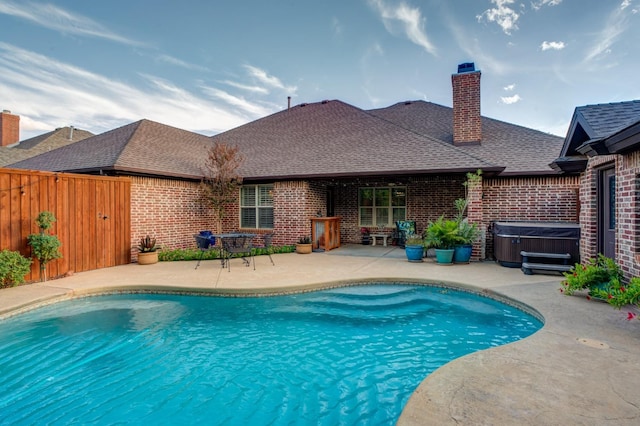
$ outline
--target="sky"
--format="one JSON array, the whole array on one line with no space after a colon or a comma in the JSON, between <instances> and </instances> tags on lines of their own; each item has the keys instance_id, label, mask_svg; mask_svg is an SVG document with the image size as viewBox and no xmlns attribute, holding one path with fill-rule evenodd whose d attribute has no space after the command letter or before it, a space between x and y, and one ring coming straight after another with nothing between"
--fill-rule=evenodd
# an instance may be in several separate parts
<instances>
[{"instance_id":1,"label":"sky","mask_svg":"<svg viewBox=\"0 0 640 426\"><path fill-rule=\"evenodd\" d=\"M108 1L54 0L48 1L0 0L0 108L21 116L21 140L69 125L98 134L144 118L207 135L217 134L287 108L287 96L293 105L337 99L363 109L381 108L409 100L423 100L446 106L452 105L451 75L456 73L458 64L472 62L481 73L481 115L565 137L575 106L640 99L640 0L244 0L222 1L196 0L112 0Z\"/></svg>"}]
</instances>

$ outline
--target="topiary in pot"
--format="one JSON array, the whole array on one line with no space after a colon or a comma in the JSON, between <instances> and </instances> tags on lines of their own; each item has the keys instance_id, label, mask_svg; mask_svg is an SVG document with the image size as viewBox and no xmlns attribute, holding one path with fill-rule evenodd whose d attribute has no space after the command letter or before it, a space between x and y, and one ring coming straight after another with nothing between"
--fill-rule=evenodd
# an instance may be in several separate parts
<instances>
[{"instance_id":1,"label":"topiary in pot","mask_svg":"<svg viewBox=\"0 0 640 426\"><path fill-rule=\"evenodd\" d=\"M45 211L41 211L35 221L40 229L40 234L31 234L27 237L28 243L32 249L32 257L34 257L40 262L40 273L41 281L46 281L46 265L49 261L63 257L59 250L61 246L60 240L54 235L48 235L44 232L51 228L52 224L56 221L55 217L52 212Z\"/></svg>"},{"instance_id":2,"label":"topiary in pot","mask_svg":"<svg viewBox=\"0 0 640 426\"><path fill-rule=\"evenodd\" d=\"M57 237L53 235L39 234L32 234L28 236L28 242L32 249L32 255L40 262L41 281L46 281L46 264L50 261L62 257L60 251L61 243Z\"/></svg>"},{"instance_id":3,"label":"topiary in pot","mask_svg":"<svg viewBox=\"0 0 640 426\"><path fill-rule=\"evenodd\" d=\"M26 258L16 251L11 251L7 249L0 251L0 287L9 287L24 283L24 278L29 272L32 261L30 259Z\"/></svg>"}]
</instances>

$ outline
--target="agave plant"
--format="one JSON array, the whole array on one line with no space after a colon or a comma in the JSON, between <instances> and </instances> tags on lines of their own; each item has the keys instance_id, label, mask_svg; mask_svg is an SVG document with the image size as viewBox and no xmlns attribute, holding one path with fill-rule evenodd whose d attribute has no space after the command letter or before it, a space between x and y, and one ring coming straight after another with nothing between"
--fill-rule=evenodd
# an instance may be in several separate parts
<instances>
[{"instance_id":1,"label":"agave plant","mask_svg":"<svg viewBox=\"0 0 640 426\"><path fill-rule=\"evenodd\" d=\"M141 238L141 239L138 246L138 251L141 253L151 252L155 252L158 248L157 246L156 248L156 239L152 238L148 235L145 237Z\"/></svg>"}]
</instances>

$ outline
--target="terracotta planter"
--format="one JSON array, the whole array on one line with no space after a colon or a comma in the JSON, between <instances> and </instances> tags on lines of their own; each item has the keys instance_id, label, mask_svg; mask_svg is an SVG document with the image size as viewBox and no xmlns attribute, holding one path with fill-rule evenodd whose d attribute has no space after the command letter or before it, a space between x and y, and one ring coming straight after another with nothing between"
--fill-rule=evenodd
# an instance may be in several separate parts
<instances>
[{"instance_id":1,"label":"terracotta planter","mask_svg":"<svg viewBox=\"0 0 640 426\"><path fill-rule=\"evenodd\" d=\"M296 244L296 252L300 254L308 254L312 253L312 244Z\"/></svg>"},{"instance_id":2,"label":"terracotta planter","mask_svg":"<svg viewBox=\"0 0 640 426\"><path fill-rule=\"evenodd\" d=\"M138 264L143 265L154 264L158 262L158 255L157 251L153 251L155 252L150 252L138 253L138 261L137 259Z\"/></svg>"}]
</instances>

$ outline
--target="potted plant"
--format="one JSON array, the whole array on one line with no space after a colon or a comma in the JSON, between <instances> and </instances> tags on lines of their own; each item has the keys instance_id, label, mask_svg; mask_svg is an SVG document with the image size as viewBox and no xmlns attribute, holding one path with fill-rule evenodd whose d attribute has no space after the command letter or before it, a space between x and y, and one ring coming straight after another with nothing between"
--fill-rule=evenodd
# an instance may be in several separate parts
<instances>
[{"instance_id":1,"label":"potted plant","mask_svg":"<svg viewBox=\"0 0 640 426\"><path fill-rule=\"evenodd\" d=\"M310 254L312 251L312 247L311 238L308 236L302 236L304 237L300 237L296 245L296 252L300 254Z\"/></svg>"},{"instance_id":2,"label":"potted plant","mask_svg":"<svg viewBox=\"0 0 640 426\"><path fill-rule=\"evenodd\" d=\"M424 255L424 241L421 235L414 234L410 234L406 236L405 247L405 253L409 262L422 262Z\"/></svg>"},{"instance_id":3,"label":"potted plant","mask_svg":"<svg viewBox=\"0 0 640 426\"><path fill-rule=\"evenodd\" d=\"M565 278L562 282L563 287L560 290L566 295L571 295L576 291L585 289L589 289L589 296L599 298L603 295L608 295L611 288L620 287L620 283L622 279L622 272L620 268L614 260L599 253L597 257L589 260L584 264L577 264L568 272L563 273Z\"/></svg>"},{"instance_id":4,"label":"potted plant","mask_svg":"<svg viewBox=\"0 0 640 426\"><path fill-rule=\"evenodd\" d=\"M40 273L41 281L46 281L46 264L50 261L62 257L60 250L61 243L57 236L46 234L45 231L51 228L56 219L52 212L42 211L35 220L40 229L40 233L36 234L31 234L27 237L28 243L31 247L33 257L37 259L40 265Z\"/></svg>"},{"instance_id":5,"label":"potted plant","mask_svg":"<svg viewBox=\"0 0 640 426\"><path fill-rule=\"evenodd\" d=\"M453 261L454 247L460 243L459 230L459 225L456 220L446 219L442 216L435 221L430 222L425 232L425 245L429 248L435 248L436 262L440 264L451 264Z\"/></svg>"},{"instance_id":6,"label":"potted plant","mask_svg":"<svg viewBox=\"0 0 640 426\"><path fill-rule=\"evenodd\" d=\"M360 230L362 237L362 244L365 245L369 245L371 241L370 232L369 228L363 227Z\"/></svg>"},{"instance_id":7,"label":"potted plant","mask_svg":"<svg viewBox=\"0 0 640 426\"><path fill-rule=\"evenodd\" d=\"M454 263L469 263L472 254L473 244L480 238L481 232L476 223L469 223L466 218L458 223L458 239L459 243L454 247Z\"/></svg>"},{"instance_id":8,"label":"potted plant","mask_svg":"<svg viewBox=\"0 0 640 426\"><path fill-rule=\"evenodd\" d=\"M476 223L470 223L465 216L469 203L469 188L474 188L481 184L482 180L481 176L483 171L478 170L474 173L470 172L466 174L467 179L463 184L465 191L465 198L456 199L454 203L457 213L455 219L458 224L458 243L454 248L454 263L469 263L473 249L473 244L480 238L481 232Z\"/></svg>"},{"instance_id":9,"label":"potted plant","mask_svg":"<svg viewBox=\"0 0 640 426\"><path fill-rule=\"evenodd\" d=\"M156 242L156 238L153 238L148 235L145 237L141 238L138 247L138 264L143 265L154 264L158 262L158 256Z\"/></svg>"}]
</instances>

